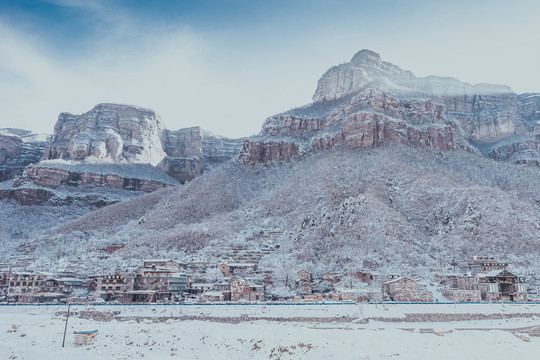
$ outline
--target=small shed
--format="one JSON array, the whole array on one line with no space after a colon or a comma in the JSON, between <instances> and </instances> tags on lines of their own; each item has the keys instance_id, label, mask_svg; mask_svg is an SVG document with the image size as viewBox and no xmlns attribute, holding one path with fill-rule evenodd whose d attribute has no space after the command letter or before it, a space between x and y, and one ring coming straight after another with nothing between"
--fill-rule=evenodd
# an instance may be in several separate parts
<instances>
[{"instance_id":1,"label":"small shed","mask_svg":"<svg viewBox=\"0 0 540 360\"><path fill-rule=\"evenodd\" d=\"M89 331L74 331L74 344L77 346L85 346L93 344L94 341L97 334L98 334L98 330L93 330Z\"/></svg>"}]
</instances>

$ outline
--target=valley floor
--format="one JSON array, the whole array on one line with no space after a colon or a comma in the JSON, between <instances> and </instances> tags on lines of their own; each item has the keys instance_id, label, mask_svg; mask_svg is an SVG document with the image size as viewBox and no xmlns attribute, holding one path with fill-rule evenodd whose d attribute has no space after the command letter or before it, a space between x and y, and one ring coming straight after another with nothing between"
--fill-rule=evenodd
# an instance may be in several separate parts
<instances>
[{"instance_id":1,"label":"valley floor","mask_svg":"<svg viewBox=\"0 0 540 360\"><path fill-rule=\"evenodd\" d=\"M540 345L540 304L406 304L280 305L213 305L167 306L153 305L110 306L72 305L68 324L65 349L62 345L67 306L0 306L0 358L5 359L142 359L212 359L217 358L240 359L479 359L539 358ZM94 345L75 347L73 331L99 330Z\"/></svg>"}]
</instances>

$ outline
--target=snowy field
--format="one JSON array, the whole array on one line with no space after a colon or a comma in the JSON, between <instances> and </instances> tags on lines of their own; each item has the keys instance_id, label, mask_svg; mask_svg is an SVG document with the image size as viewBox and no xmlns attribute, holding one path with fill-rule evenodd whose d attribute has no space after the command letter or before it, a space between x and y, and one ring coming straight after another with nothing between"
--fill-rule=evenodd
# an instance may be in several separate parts
<instances>
[{"instance_id":1,"label":"snowy field","mask_svg":"<svg viewBox=\"0 0 540 360\"><path fill-rule=\"evenodd\" d=\"M161 305L129 306L106 306L72 305L67 329L66 346L61 348L67 309L67 305L49 306L0 306L0 359L79 359L212 359L225 357L231 359L504 359L512 358L538 359L540 354L540 304L446 304L418 305L388 304L384 306L372 304L348 304L344 305L217 305L165 306ZM89 346L75 347L73 331L99 330L95 343Z\"/></svg>"}]
</instances>

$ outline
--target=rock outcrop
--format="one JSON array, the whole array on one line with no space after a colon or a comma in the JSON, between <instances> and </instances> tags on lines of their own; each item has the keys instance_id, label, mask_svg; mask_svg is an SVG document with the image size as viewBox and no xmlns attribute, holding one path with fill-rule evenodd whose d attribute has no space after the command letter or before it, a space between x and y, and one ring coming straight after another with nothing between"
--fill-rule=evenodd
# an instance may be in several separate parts
<instances>
[{"instance_id":1,"label":"rock outcrop","mask_svg":"<svg viewBox=\"0 0 540 360\"><path fill-rule=\"evenodd\" d=\"M75 115L67 113L61 113L58 118L50 145L46 148L44 160L58 159L98 161L110 161L114 163L126 163L131 164L140 163L156 165L165 157L160 138L162 127L160 120L154 111L134 106L111 104L98 104L91 110L81 115Z\"/></svg>"},{"instance_id":2,"label":"rock outcrop","mask_svg":"<svg viewBox=\"0 0 540 360\"><path fill-rule=\"evenodd\" d=\"M242 145L242 139L229 139L213 135L196 127L172 131L164 129L154 111L134 106L113 104L98 104L91 110L81 115L61 113L49 142L45 142L45 137L32 140L30 132L13 129L5 129L0 132L0 180L13 179L13 187L3 185L1 190L0 199L11 198L23 204L40 204L59 198L47 189L57 189L62 187L88 189L119 189L149 192L188 181L200 175L206 170L237 156Z\"/></svg>"},{"instance_id":3,"label":"rock outcrop","mask_svg":"<svg viewBox=\"0 0 540 360\"><path fill-rule=\"evenodd\" d=\"M2 135L0 133L0 163L4 163L8 159L14 156L21 147L23 141L19 137Z\"/></svg>"},{"instance_id":4,"label":"rock outcrop","mask_svg":"<svg viewBox=\"0 0 540 360\"><path fill-rule=\"evenodd\" d=\"M164 174L159 174L160 171L148 165L115 165L113 169L104 169L99 165L72 166L51 162L47 162L49 163L27 166L22 177L14 182L15 187L21 185L29 180L37 186L55 189L62 186L70 186L82 188L89 188L104 187L116 189L123 189L137 191L151 192L164 187L175 185L175 181Z\"/></svg>"},{"instance_id":5,"label":"rock outcrop","mask_svg":"<svg viewBox=\"0 0 540 360\"><path fill-rule=\"evenodd\" d=\"M4 189L0 189L0 200L12 199L22 205L43 205L48 201L54 196L54 192L50 190L30 187L19 187L21 188Z\"/></svg>"},{"instance_id":6,"label":"rock outcrop","mask_svg":"<svg viewBox=\"0 0 540 360\"><path fill-rule=\"evenodd\" d=\"M445 97L482 94L507 94L512 92L510 87L501 85L483 84L472 85L449 77L430 76L423 78L416 78L412 72L403 70L397 66L381 60L379 54L369 50L361 50L353 56L350 62L333 67L326 72L320 79L315 93L313 97L314 102L333 100L361 91L368 85L383 89L392 90L402 94L407 94L411 96L420 95L432 97Z\"/></svg>"},{"instance_id":7,"label":"rock outcrop","mask_svg":"<svg viewBox=\"0 0 540 360\"><path fill-rule=\"evenodd\" d=\"M164 159L158 164L159 168L182 183L190 180L200 175L206 170L210 169L215 166L238 156L242 143L242 139L230 139L214 135L201 129L200 127L193 127L174 131L168 130L164 130L162 134L163 149L166 155Z\"/></svg>"},{"instance_id":8,"label":"rock outcrop","mask_svg":"<svg viewBox=\"0 0 540 360\"><path fill-rule=\"evenodd\" d=\"M59 116L51 142L45 152L44 160L61 159L83 161L98 163L131 164L150 164L158 168L182 183L202 174L204 170L238 155L242 140L227 139L212 135L196 127L173 131L165 129L161 124L159 116L153 111L134 106L113 104L98 104L90 111L81 115L63 113Z\"/></svg>"},{"instance_id":9,"label":"rock outcrop","mask_svg":"<svg viewBox=\"0 0 540 360\"><path fill-rule=\"evenodd\" d=\"M38 162L43 155L46 144L46 135L42 134L34 134L29 131L14 129L0 129L0 182L10 180L22 174L25 167L29 164Z\"/></svg>"},{"instance_id":10,"label":"rock outcrop","mask_svg":"<svg viewBox=\"0 0 540 360\"><path fill-rule=\"evenodd\" d=\"M421 78L392 64L382 61L379 55L369 50L362 50L353 56L350 62L329 69L319 80L312 104L271 117L266 120L260 134L244 142L240 157L247 165L277 160L287 160L311 152L341 146L352 148L364 148L375 147L388 142L396 142L412 146L448 150L462 149L499 159L528 164L540 164L540 95L534 94L517 95L507 86L485 84L471 85L452 78L432 76Z\"/></svg>"}]
</instances>

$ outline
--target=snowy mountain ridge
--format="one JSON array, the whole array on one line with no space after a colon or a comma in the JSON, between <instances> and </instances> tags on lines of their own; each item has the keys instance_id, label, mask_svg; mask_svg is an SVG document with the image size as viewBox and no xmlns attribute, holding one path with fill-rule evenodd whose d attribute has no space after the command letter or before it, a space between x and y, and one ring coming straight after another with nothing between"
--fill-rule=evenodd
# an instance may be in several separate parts
<instances>
[{"instance_id":1,"label":"snowy mountain ridge","mask_svg":"<svg viewBox=\"0 0 540 360\"><path fill-rule=\"evenodd\" d=\"M55 126L53 135L49 137L17 129L3 129L0 133L0 181L13 180L13 187L2 186L1 198L14 199L25 204L43 204L52 199L57 198L52 190L63 186L94 188L106 188L148 191L153 191L163 186L175 186L191 180L205 171L236 156L241 145L241 140L229 139L213 135L197 127L171 131L163 128L159 116L153 111L136 106L104 103L96 105L92 110L80 115L61 113ZM38 192L31 184L41 188Z\"/></svg>"},{"instance_id":2,"label":"snowy mountain ridge","mask_svg":"<svg viewBox=\"0 0 540 360\"><path fill-rule=\"evenodd\" d=\"M82 272L106 271L113 263L120 269L134 268L146 257L181 259L192 257L217 261L226 257L229 249L237 244L259 251L256 239L270 228L280 233L277 250L261 257L257 267L275 277L276 289L286 288L285 280L303 268L317 276L327 271L342 273L350 267L372 271L391 272L430 279L438 269L448 269L454 261L478 255L494 257L512 263L512 271L525 275L531 287L539 289L540 190L538 186L540 167L534 166L540 132L540 97L532 94L515 95L500 87L463 85L475 93L448 96L396 91L380 85L385 71L398 78L400 88L418 84L409 73L379 61L377 56L364 52L350 67L361 73L348 87L332 74L324 82L327 92L320 90L321 101L267 118L259 136L244 139L238 162L238 141L212 137L197 127L151 134L153 139L160 138L164 157L157 167L185 185L165 188L90 212L15 237L16 226L7 225L11 259L23 256L32 259L32 269L42 271L59 261L75 265ZM88 146L70 146L70 140L81 132L58 133L49 153L68 161L80 162L95 158L92 154L117 154L117 158L107 155L99 161L131 160L150 150L139 142L117 148L119 137L125 145L139 136L128 128L139 121L154 121L143 129L159 129L158 119L148 112L139 113L137 108L121 109L118 118L109 115L101 121L99 111L87 113L79 126L90 141ZM50 177L87 186L88 181L74 175L57 172ZM110 256L100 251L108 242L125 246ZM7 199L5 209L16 217L23 213ZM38 179L39 166L28 171L29 179ZM427 83L450 82L455 89L454 79L437 78ZM125 126L115 127L125 115ZM107 256L107 261L96 261L99 256ZM101 135L92 138L95 128ZM116 184L125 180L113 179Z\"/></svg>"},{"instance_id":3,"label":"snowy mountain ridge","mask_svg":"<svg viewBox=\"0 0 540 360\"><path fill-rule=\"evenodd\" d=\"M419 78L395 65L382 61L379 55L369 50L361 50L347 63L332 67L320 78L311 104L269 117L264 123L260 134L245 141L240 156L247 165L302 157L306 154L339 146L351 148L373 148L388 142L396 142L415 147L429 147L444 151L462 149L493 158L523 164L540 165L540 97L536 94L516 95L508 86L485 84L471 85L452 78L432 76Z\"/></svg>"},{"instance_id":4,"label":"snowy mountain ridge","mask_svg":"<svg viewBox=\"0 0 540 360\"><path fill-rule=\"evenodd\" d=\"M334 100L359 91L368 87L390 90L406 95L422 94L430 97L438 96L506 94L512 92L511 88L503 85L481 84L472 85L450 77L429 76L422 78L415 77L412 72L403 70L399 67L388 62L382 61L380 55L370 50L363 49L356 53L352 58L350 62L333 67L326 72L320 79L313 98L314 102Z\"/></svg>"}]
</instances>

